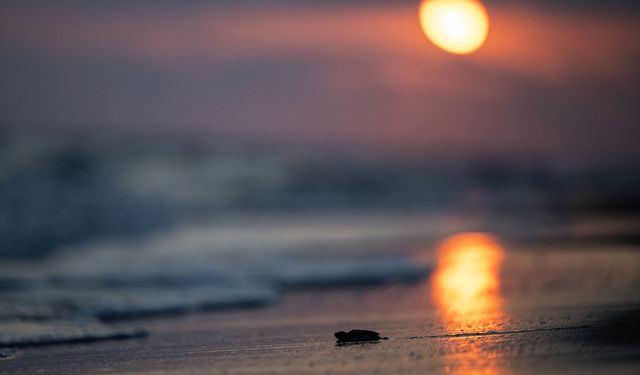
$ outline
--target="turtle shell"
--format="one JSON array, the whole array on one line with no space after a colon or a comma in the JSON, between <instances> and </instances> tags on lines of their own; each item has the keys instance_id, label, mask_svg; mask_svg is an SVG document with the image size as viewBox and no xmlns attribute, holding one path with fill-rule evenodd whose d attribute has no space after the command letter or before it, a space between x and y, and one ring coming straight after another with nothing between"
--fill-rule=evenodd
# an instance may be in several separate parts
<instances>
[{"instance_id":1,"label":"turtle shell","mask_svg":"<svg viewBox=\"0 0 640 375\"><path fill-rule=\"evenodd\" d=\"M339 343L354 342L377 341L382 339L386 339L386 337L381 337L379 333L374 331L354 329L348 332L340 331L333 334L337 339Z\"/></svg>"}]
</instances>

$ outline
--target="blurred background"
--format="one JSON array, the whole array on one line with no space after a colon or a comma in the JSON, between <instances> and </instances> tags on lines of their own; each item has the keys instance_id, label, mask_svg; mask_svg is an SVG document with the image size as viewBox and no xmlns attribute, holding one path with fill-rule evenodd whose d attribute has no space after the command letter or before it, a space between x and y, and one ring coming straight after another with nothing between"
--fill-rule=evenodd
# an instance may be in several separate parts
<instances>
[{"instance_id":1,"label":"blurred background","mask_svg":"<svg viewBox=\"0 0 640 375\"><path fill-rule=\"evenodd\" d=\"M462 57L446 53L428 42L417 23L417 1L146 1L1 1L0 6L0 127L0 254L4 257L40 256L62 246L101 236L140 234L186 220L225 215L230 211L382 209L486 209L627 210L640 208L640 144L640 30L637 5L632 1L486 1L491 20L487 43L475 54Z\"/></svg>"},{"instance_id":2,"label":"blurred background","mask_svg":"<svg viewBox=\"0 0 640 375\"><path fill-rule=\"evenodd\" d=\"M426 269L391 255L459 231L489 231L508 241L527 243L550 241L637 241L640 206L640 12L637 1L539 0L485 0L491 26L486 44L472 55L458 56L442 51L425 39L418 20L418 1L391 0L273 1L186 1L0 0L0 257L4 263L1 279L7 316L49 316L78 310L101 316L271 301L281 287L370 282L421 277ZM46 288L38 302L12 292ZM367 262L344 260L348 250L357 256L367 253ZM153 289L144 302L125 293L141 294L139 288ZM77 292L77 284L95 290ZM191 293L175 295L189 285Z\"/></svg>"}]
</instances>

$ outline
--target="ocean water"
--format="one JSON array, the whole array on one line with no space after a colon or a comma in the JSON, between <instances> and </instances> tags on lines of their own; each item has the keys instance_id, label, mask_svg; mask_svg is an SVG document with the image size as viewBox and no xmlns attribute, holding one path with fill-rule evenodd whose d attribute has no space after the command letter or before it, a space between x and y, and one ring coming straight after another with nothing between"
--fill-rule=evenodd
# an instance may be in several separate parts
<instances>
[{"instance_id":1,"label":"ocean water","mask_svg":"<svg viewBox=\"0 0 640 375\"><path fill-rule=\"evenodd\" d=\"M119 337L125 334L138 335L140 330L111 332L103 322L159 315L169 315L208 310L255 307L276 303L281 293L298 288L318 288L371 285L389 282L410 282L422 279L429 273L429 265L414 261L406 254L383 251L364 258L362 249L406 244L431 232L429 218L413 215L400 219L383 213L362 215L332 215L328 217L311 217L297 214L233 219L229 221L193 224L161 231L135 238L97 240L59 250L55 255L45 259L3 261L0 279L0 326L4 327L0 336L0 345L18 345Z\"/></svg>"},{"instance_id":2,"label":"ocean water","mask_svg":"<svg viewBox=\"0 0 640 375\"><path fill-rule=\"evenodd\" d=\"M288 290L307 288L363 287L393 282L414 282L428 276L433 267L431 254L435 243L448 235L462 231L491 231L506 239L519 242L571 236L574 225L571 214L598 205L615 211L617 199L628 196L616 188L629 185L632 174L617 174L604 189L616 194L589 195L590 200L576 203L574 198L591 175L558 173L537 164L483 162L474 164L439 163L432 160L397 160L358 155L326 155L185 147L129 146L117 144L72 143L38 139L6 139L0 158L0 347L115 338L138 337L147 333L143 327L112 324L121 320L224 309L259 307L275 303Z\"/></svg>"},{"instance_id":3,"label":"ocean water","mask_svg":"<svg viewBox=\"0 0 640 375\"><path fill-rule=\"evenodd\" d=\"M346 215L333 215L321 218L302 215L272 216L248 219L237 218L230 222L218 223L214 222L175 228L134 239L118 240L101 240L67 248L46 260L5 262L0 280L3 298L0 313L3 318L48 317L77 314L109 319L131 316L273 303L282 289L305 287L324 287L378 283L392 280L409 281L423 277L429 269L402 255L381 254L363 259L361 250L370 246L392 245L429 234L429 219L414 215L399 221L376 213L358 217ZM397 227L389 227L392 220Z\"/></svg>"}]
</instances>

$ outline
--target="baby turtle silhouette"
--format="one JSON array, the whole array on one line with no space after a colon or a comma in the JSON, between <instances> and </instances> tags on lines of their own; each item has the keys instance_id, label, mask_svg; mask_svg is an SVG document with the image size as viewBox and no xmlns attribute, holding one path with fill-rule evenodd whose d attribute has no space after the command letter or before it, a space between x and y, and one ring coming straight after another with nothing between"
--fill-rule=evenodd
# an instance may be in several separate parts
<instances>
[{"instance_id":1,"label":"baby turtle silhouette","mask_svg":"<svg viewBox=\"0 0 640 375\"><path fill-rule=\"evenodd\" d=\"M366 342L376 342L380 340L387 340L389 337L381 337L379 333L374 331L354 329L346 333L343 331L335 332L334 335L337 339L337 344L351 343Z\"/></svg>"}]
</instances>

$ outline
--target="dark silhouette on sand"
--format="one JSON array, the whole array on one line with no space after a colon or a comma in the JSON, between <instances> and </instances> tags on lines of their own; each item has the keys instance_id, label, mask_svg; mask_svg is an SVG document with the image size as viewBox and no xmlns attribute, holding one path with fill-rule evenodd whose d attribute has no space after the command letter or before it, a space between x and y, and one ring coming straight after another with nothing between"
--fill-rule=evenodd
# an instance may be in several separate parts
<instances>
[{"instance_id":1,"label":"dark silhouette on sand","mask_svg":"<svg viewBox=\"0 0 640 375\"><path fill-rule=\"evenodd\" d=\"M389 337L381 337L379 333L374 331L366 330L361 330L355 329L348 332L340 331L333 334L337 339L337 344L349 343L378 341L381 340L387 340Z\"/></svg>"}]
</instances>

